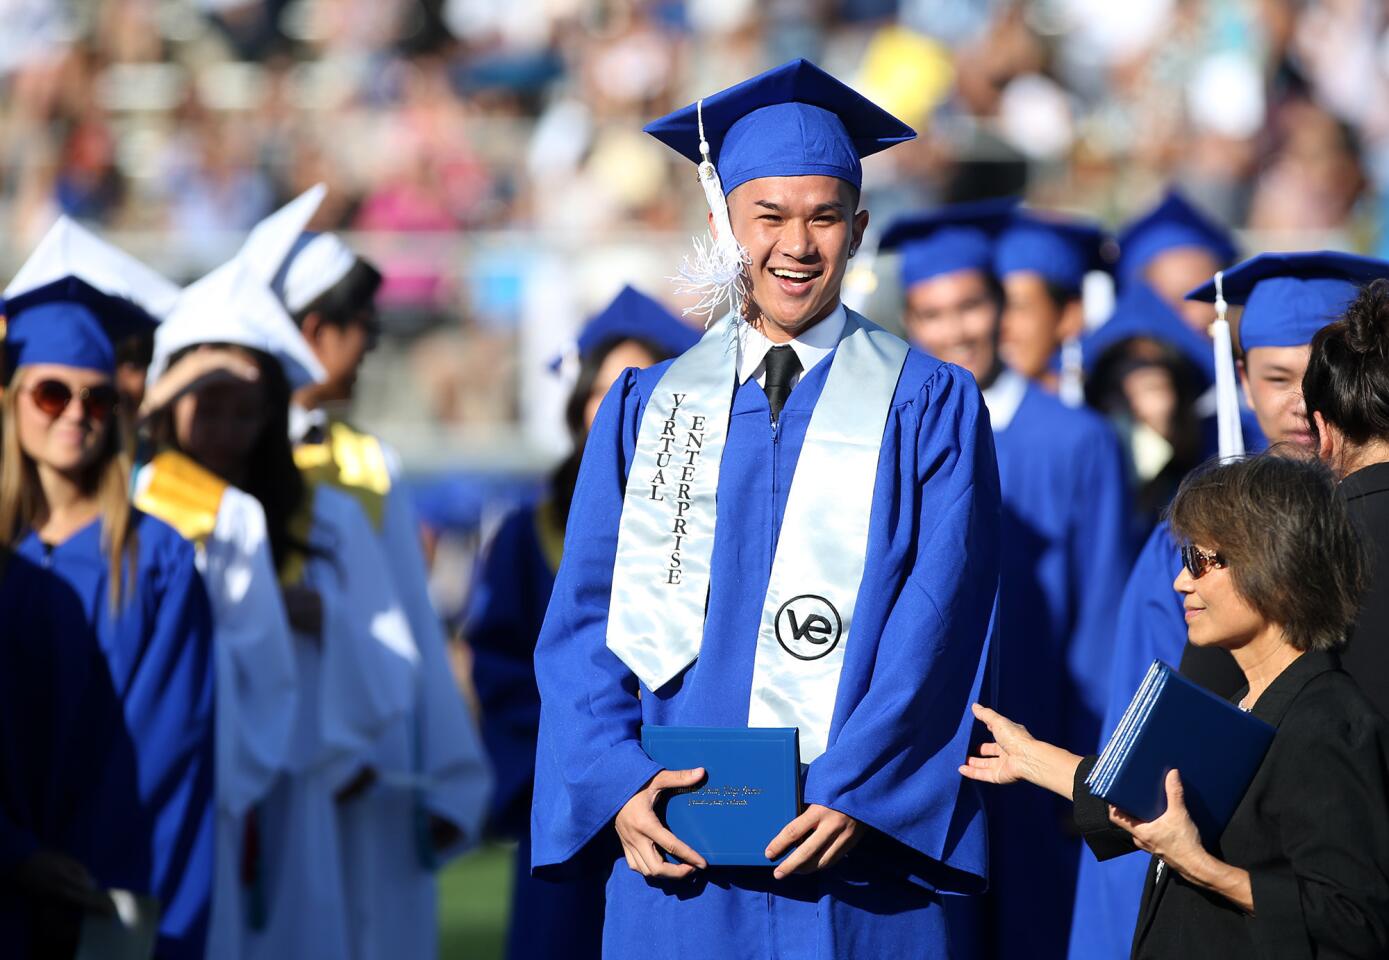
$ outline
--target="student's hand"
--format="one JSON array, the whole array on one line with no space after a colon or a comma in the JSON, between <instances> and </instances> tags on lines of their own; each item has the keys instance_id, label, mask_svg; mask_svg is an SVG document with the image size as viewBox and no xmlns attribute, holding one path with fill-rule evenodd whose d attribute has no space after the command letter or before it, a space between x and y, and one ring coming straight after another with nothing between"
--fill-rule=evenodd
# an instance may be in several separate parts
<instances>
[{"instance_id":1,"label":"student's hand","mask_svg":"<svg viewBox=\"0 0 1389 960\"><path fill-rule=\"evenodd\" d=\"M980 744L980 756L971 756L958 768L961 775L974 780L1003 785L1024 780L1072 800L1074 777L1082 758L1061 748L1033 737L1025 727L988 708L976 703L971 707L975 717L986 726L995 741Z\"/></svg>"},{"instance_id":2,"label":"student's hand","mask_svg":"<svg viewBox=\"0 0 1389 960\"><path fill-rule=\"evenodd\" d=\"M1163 858L1171 868L1186 872L1184 868L1200 863L1207 853L1201 841L1199 831L1191 817L1184 801L1184 790L1178 771L1174 769L1168 773L1165 783L1167 809L1161 816L1151 821L1141 821L1110 805L1110 820L1128 832L1141 850Z\"/></svg>"},{"instance_id":3,"label":"student's hand","mask_svg":"<svg viewBox=\"0 0 1389 960\"><path fill-rule=\"evenodd\" d=\"M627 866L646 877L677 879L689 877L696 868L703 869L708 865L701 856L662 825L655 812L656 804L663 790L696 786L705 777L702 767L688 770L664 770L658 773L624 805L615 818L615 827L622 845ZM663 850L685 862L678 864L665 862Z\"/></svg>"},{"instance_id":4,"label":"student's hand","mask_svg":"<svg viewBox=\"0 0 1389 960\"><path fill-rule=\"evenodd\" d=\"M321 640L323 625L323 612L321 596L316 590L302 585L295 585L283 588L282 594L287 618L291 627L296 631L306 634L315 640Z\"/></svg>"},{"instance_id":5,"label":"student's hand","mask_svg":"<svg viewBox=\"0 0 1389 960\"><path fill-rule=\"evenodd\" d=\"M213 383L228 380L255 382L260 374L255 363L240 355L224 349L204 348L191 351L166 370L159 380L147 388L139 413L139 419L143 422L171 404L185 393Z\"/></svg>"},{"instance_id":6,"label":"student's hand","mask_svg":"<svg viewBox=\"0 0 1389 960\"><path fill-rule=\"evenodd\" d=\"M774 871L774 878L782 879L795 873L811 873L831 867L853 849L862 837L863 825L851 816L818 804L810 804L804 812L784 827L768 846L765 853L769 860L777 859L793 846L797 847Z\"/></svg>"},{"instance_id":7,"label":"student's hand","mask_svg":"<svg viewBox=\"0 0 1389 960\"><path fill-rule=\"evenodd\" d=\"M99 888L83 864L67 855L48 850L39 850L32 854L11 873L12 884L20 890L35 898L61 902L101 915L115 915L115 907L109 896Z\"/></svg>"}]
</instances>

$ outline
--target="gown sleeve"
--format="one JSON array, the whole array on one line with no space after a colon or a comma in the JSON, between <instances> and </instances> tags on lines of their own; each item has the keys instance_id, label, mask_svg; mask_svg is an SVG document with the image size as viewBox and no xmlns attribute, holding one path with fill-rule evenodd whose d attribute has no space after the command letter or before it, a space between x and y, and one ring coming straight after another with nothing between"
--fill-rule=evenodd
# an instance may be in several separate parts
<instances>
[{"instance_id":1,"label":"gown sleeve","mask_svg":"<svg viewBox=\"0 0 1389 960\"><path fill-rule=\"evenodd\" d=\"M640 408L634 373L629 370L615 383L601 405L587 441L570 513L564 555L535 653L535 669L541 705L532 819L532 866L537 873L568 864L608 825L626 802L661 769L639 746L641 714L637 679L606 645L606 624L626 473L635 448Z\"/></svg>"},{"instance_id":2,"label":"gown sleeve","mask_svg":"<svg viewBox=\"0 0 1389 960\"><path fill-rule=\"evenodd\" d=\"M829 748L810 765L804 789L805 802L824 805L856 818L897 844L888 854L905 866L908 879L936 888L979 891L986 873L983 820L974 784L959 776L957 768L966 756L973 725L970 704L978 699L994 622L1000 566L1001 498L992 432L982 398L970 375L944 364L924 386L916 445L901 454L915 459L913 475L904 480L900 495L914 504L915 517L904 511L902 522L917 525L914 563L885 625L864 691L832 736Z\"/></svg>"},{"instance_id":3,"label":"gown sleeve","mask_svg":"<svg viewBox=\"0 0 1389 960\"><path fill-rule=\"evenodd\" d=\"M161 551L160 570L140 570L137 580L141 594L128 600L154 610L147 637L122 640L124 650L143 650L123 697L125 724L136 747L139 796L155 810L150 886L161 902L159 957L201 957L212 888L215 705L212 617L208 597L190 544L179 540L177 550ZM138 532L142 540L154 534L147 522ZM123 618L120 623L143 623L139 618Z\"/></svg>"},{"instance_id":4,"label":"gown sleeve","mask_svg":"<svg viewBox=\"0 0 1389 960\"><path fill-rule=\"evenodd\" d=\"M268 542L264 513L257 500L233 488L226 489L213 531L200 560L215 622L217 667L218 805L234 816L241 816L268 792L275 778L285 766L296 712L297 688L292 639Z\"/></svg>"},{"instance_id":5,"label":"gown sleeve","mask_svg":"<svg viewBox=\"0 0 1389 960\"><path fill-rule=\"evenodd\" d=\"M321 524L310 539L319 556L309 564L305 583L319 591L323 612L323 630L318 663L319 681L318 725L322 747L319 762L369 757L385 728L408 714L414 703L419 654L373 529L354 500L330 488L319 488L315 493ZM345 763L340 770L344 782L356 772L356 767Z\"/></svg>"},{"instance_id":6,"label":"gown sleeve","mask_svg":"<svg viewBox=\"0 0 1389 960\"><path fill-rule=\"evenodd\" d=\"M480 738L450 667L442 622L431 601L416 512L394 468L394 454L387 454L393 465L393 481L383 508L382 542L386 560L419 654L415 718L416 772L424 779L423 804L430 813L454 824L468 845L478 841L492 782L491 772L482 749Z\"/></svg>"}]
</instances>

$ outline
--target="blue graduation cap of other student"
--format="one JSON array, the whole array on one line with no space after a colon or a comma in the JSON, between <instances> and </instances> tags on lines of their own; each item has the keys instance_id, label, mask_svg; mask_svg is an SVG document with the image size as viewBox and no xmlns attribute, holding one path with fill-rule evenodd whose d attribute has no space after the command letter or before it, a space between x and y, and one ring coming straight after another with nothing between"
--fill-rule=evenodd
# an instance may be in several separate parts
<instances>
[{"instance_id":1,"label":"blue graduation cap of other student","mask_svg":"<svg viewBox=\"0 0 1389 960\"><path fill-rule=\"evenodd\" d=\"M901 217L890 224L880 239L879 251L901 250L901 284L904 291L918 283L962 270L979 270L992 275L994 266L994 245L999 234L1009 224L1018 201L1012 197L953 205L927 213Z\"/></svg>"},{"instance_id":2,"label":"blue graduation cap of other student","mask_svg":"<svg viewBox=\"0 0 1389 960\"><path fill-rule=\"evenodd\" d=\"M3 315L6 371L10 374L20 366L42 363L59 364L113 374L116 366L114 344L127 336L152 330L157 323L150 314L130 300L103 292L75 276L68 276L10 296L0 303L0 311Z\"/></svg>"},{"instance_id":3,"label":"blue graduation cap of other student","mask_svg":"<svg viewBox=\"0 0 1389 960\"><path fill-rule=\"evenodd\" d=\"M657 300L628 285L604 308L588 320L569 350L551 360L550 369L558 372L566 357L576 353L580 361L607 342L622 339L636 339L649 342L672 356L677 356L699 341L701 334L698 329L681 321Z\"/></svg>"},{"instance_id":4,"label":"blue graduation cap of other student","mask_svg":"<svg viewBox=\"0 0 1389 960\"><path fill-rule=\"evenodd\" d=\"M1245 305L1239 324L1238 338L1243 351L1259 347L1300 346L1309 344L1317 331L1338 318L1362 286L1376 279L1389 278L1389 261L1334 251L1260 254L1222 273L1223 298L1229 303ZM1213 280L1187 294L1187 299L1215 303L1217 290Z\"/></svg>"},{"instance_id":5,"label":"blue graduation cap of other student","mask_svg":"<svg viewBox=\"0 0 1389 960\"><path fill-rule=\"evenodd\" d=\"M1208 385L1214 382L1215 373L1212 344L1209 339L1194 330L1146 283L1136 281L1125 286L1118 299L1111 319L1088 335L1082 342L1085 372L1090 374L1098 362L1112 347L1128 339L1139 338L1155 340L1173 347L1192 363Z\"/></svg>"},{"instance_id":6,"label":"blue graduation cap of other student","mask_svg":"<svg viewBox=\"0 0 1389 960\"><path fill-rule=\"evenodd\" d=\"M701 140L707 141L710 159L718 171L725 195L750 180L765 177L824 175L838 177L859 188L862 180L861 158L916 137L911 128L809 61L797 58L647 124L645 131L695 163L702 162Z\"/></svg>"},{"instance_id":7,"label":"blue graduation cap of other student","mask_svg":"<svg viewBox=\"0 0 1389 960\"><path fill-rule=\"evenodd\" d=\"M1122 283L1138 278L1144 269L1158 255L1171 249L1192 248L1207 250L1220 265L1231 263L1237 255L1237 248L1230 232L1195 206L1178 190L1171 188L1156 207L1127 225L1118 237L1120 253L1119 273Z\"/></svg>"},{"instance_id":8,"label":"blue graduation cap of other student","mask_svg":"<svg viewBox=\"0 0 1389 960\"><path fill-rule=\"evenodd\" d=\"M1000 279L1014 273L1029 272L1039 274L1047 283L1072 296L1079 296L1086 273L1108 267L1103 254L1107 237L1099 225L1088 220L1017 209L994 244L993 271Z\"/></svg>"}]
</instances>

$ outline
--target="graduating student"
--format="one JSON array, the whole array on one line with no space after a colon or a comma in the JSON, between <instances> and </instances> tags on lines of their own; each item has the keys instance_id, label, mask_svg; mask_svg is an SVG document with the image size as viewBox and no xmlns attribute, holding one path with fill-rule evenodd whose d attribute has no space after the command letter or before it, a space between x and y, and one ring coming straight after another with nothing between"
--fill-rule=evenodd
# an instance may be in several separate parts
<instances>
[{"instance_id":1,"label":"graduating student","mask_svg":"<svg viewBox=\"0 0 1389 960\"><path fill-rule=\"evenodd\" d=\"M433 957L438 953L436 868L478 840L492 782L480 739L450 668L442 622L430 599L418 517L402 481L400 460L385 442L326 412L350 402L361 363L377 341L378 325L374 300L382 275L332 233L303 233L286 254L261 243L254 231L247 250L271 269L274 287L326 375L295 390L290 425L296 461L311 484L326 484L353 496L368 515L421 658L413 709L380 739L373 767L379 775L378 785L345 813L343 825L348 888L356 956ZM269 226L293 210L293 204L265 221Z\"/></svg>"},{"instance_id":2,"label":"graduating student","mask_svg":"<svg viewBox=\"0 0 1389 960\"><path fill-rule=\"evenodd\" d=\"M473 678L479 700L482 734L497 780L489 813L490 830L518 840L506 954L514 960L562 955L573 960L600 956L605 875L586 873L570 878L544 880L531 877L530 813L540 700L535 681L534 650L563 553L564 537L585 442L601 401L615 381L628 369L641 369L678 355L698 341L699 333L651 298L629 286L585 325L570 350L551 366L561 374L569 364L578 366L564 416L575 447L554 472L544 500L519 508L503 520L482 558L470 595L463 630L473 654Z\"/></svg>"},{"instance_id":3,"label":"graduating student","mask_svg":"<svg viewBox=\"0 0 1389 960\"><path fill-rule=\"evenodd\" d=\"M355 500L330 487L305 483L294 463L288 435L289 392L323 374L274 295L238 257L192 285L157 332L151 378L153 392L191 360L220 368L224 376L203 378L177 398L154 424L154 436L223 481L256 497L264 511L267 537L292 635L299 699L284 769L248 818L245 870L246 927L241 931L243 957L352 956L352 921L344 893L344 872L339 827L346 810L361 801L378 739L412 709L418 654L369 523Z\"/></svg>"},{"instance_id":4,"label":"graduating student","mask_svg":"<svg viewBox=\"0 0 1389 960\"><path fill-rule=\"evenodd\" d=\"M83 781L80 794L58 796L59 810L33 810L36 816L54 818L58 839L38 837L27 854L49 850L78 862L99 888L118 888L155 896L159 902L159 957L199 957L203 954L213 873L214 682L211 622L207 596L196 569L193 548L171 527L132 508L128 498L129 476L117 433L114 340L153 321L137 306L70 276L33 288L12 284L5 294L7 386L0 402L0 532L17 558L52 574L35 584L37 601L61 623L70 616L94 638L99 656L83 657L81 631L59 630L76 649L69 667L81 701L49 704L47 710L77 710L64 742L77 748L61 758L61 775ZM5 736L26 736L24 727Z\"/></svg>"},{"instance_id":5,"label":"graduating student","mask_svg":"<svg viewBox=\"0 0 1389 960\"><path fill-rule=\"evenodd\" d=\"M906 304L904 325L910 339L932 355L964 365L982 386L997 449L1003 502L1002 563L996 685L998 701L1027 717L1029 725L1090 740L1096 737L1108 681L1114 598L1128 563L1126 480L1118 440L1104 420L1088 409L1073 408L1001 362L998 343L1004 302L993 272L998 235L1013 216L1004 205L987 202L899 220L884 233L880 249L901 248L901 275ZM1064 955L1079 845L1062 828L1068 811L1046 796L997 796L990 807L991 877L984 955L1059 957ZM1049 878L1041 890L1035 881L1039 869Z\"/></svg>"},{"instance_id":6,"label":"graduating student","mask_svg":"<svg viewBox=\"0 0 1389 960\"><path fill-rule=\"evenodd\" d=\"M1003 289L1006 302L999 339L999 355L1010 368L1061 397L1070 406L1080 406L1084 401L1080 338L1085 328L1082 289L1087 273L1108 268L1104 253L1107 238L1099 226L1086 220L1017 209L993 246L993 271Z\"/></svg>"},{"instance_id":7,"label":"graduating student","mask_svg":"<svg viewBox=\"0 0 1389 960\"><path fill-rule=\"evenodd\" d=\"M913 137L913 131L807 61L792 61L655 122L647 130L701 166L714 234L685 272L712 305L739 280L747 296L679 360L622 375L603 402L586 445L555 589L535 653L541 712L532 823L532 866L541 876L588 860L608 870L604 957L649 957L656 935L681 956L937 955L948 949L941 893L981 888L985 869L984 826L977 795L952 782L951 762L969 743L963 698L980 688L997 582L999 490L987 416L969 373L918 353L840 304L840 282L869 218L858 206L862 157ZM702 770L663 770L640 749L641 724L798 727L806 808L767 845L768 868L718 870L661 825L655 810L661 792L699 783ZM791 627L792 620L838 627L813 633Z\"/></svg>"},{"instance_id":8,"label":"graduating student","mask_svg":"<svg viewBox=\"0 0 1389 960\"><path fill-rule=\"evenodd\" d=\"M1216 314L1207 304L1186 300L1186 293L1232 263L1237 258L1237 247L1230 231L1198 208L1176 188L1170 188L1154 207L1128 223L1118 234L1119 255L1117 277L1120 289L1136 281L1146 283L1176 311L1195 332L1205 333Z\"/></svg>"},{"instance_id":9,"label":"graduating student","mask_svg":"<svg viewBox=\"0 0 1389 960\"><path fill-rule=\"evenodd\" d=\"M1389 275L1389 263L1342 252L1260 254L1221 274L1219 288L1213 280L1190 292L1192 297L1206 303L1224 302L1244 306L1239 323L1240 360L1237 369L1243 392L1272 448L1294 455L1312 454L1308 420L1300 389L1315 332L1339 316L1364 283ZM1241 675L1224 651L1194 648L1188 642L1181 599L1166 587L1182 570L1179 546L1165 521L1155 528L1134 564L1120 601L1103 734L1110 735L1153 658L1180 665L1183 672L1223 697L1232 694L1242 684ZM1142 865L1124 858L1103 863L1083 857L1073 925L1071 957L1076 960L1114 956L1130 942L1143 880ZM1228 393L1222 408L1223 424L1239 424L1234 397ZM1233 392L1235 372L1227 363L1224 374ZM1240 452L1226 443L1223 455Z\"/></svg>"},{"instance_id":10,"label":"graduating student","mask_svg":"<svg viewBox=\"0 0 1389 960\"><path fill-rule=\"evenodd\" d=\"M1215 432L1213 420L1201 417L1200 401L1215 383L1213 347L1208 336L1191 329L1170 306L1143 281L1135 280L1126 285L1117 301L1112 317L1082 341L1087 403L1107 417L1121 437L1127 457L1133 497L1131 539L1137 544L1146 540L1184 475L1214 453Z\"/></svg>"}]
</instances>

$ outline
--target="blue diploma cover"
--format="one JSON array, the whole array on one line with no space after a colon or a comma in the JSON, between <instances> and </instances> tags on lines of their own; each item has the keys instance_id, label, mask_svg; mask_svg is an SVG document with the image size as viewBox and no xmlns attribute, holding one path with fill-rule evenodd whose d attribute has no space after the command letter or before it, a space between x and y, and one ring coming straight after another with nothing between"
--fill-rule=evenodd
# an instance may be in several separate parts
<instances>
[{"instance_id":1,"label":"blue diploma cover","mask_svg":"<svg viewBox=\"0 0 1389 960\"><path fill-rule=\"evenodd\" d=\"M642 726L642 748L655 761L670 771L703 767L707 778L696 787L665 793L657 813L673 833L703 856L711 866L774 866L764 853L767 844L802 811L798 732L796 728L734 728Z\"/></svg>"}]
</instances>

